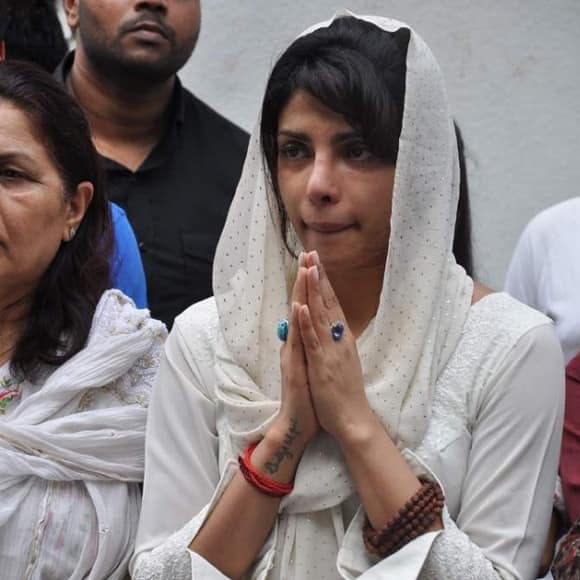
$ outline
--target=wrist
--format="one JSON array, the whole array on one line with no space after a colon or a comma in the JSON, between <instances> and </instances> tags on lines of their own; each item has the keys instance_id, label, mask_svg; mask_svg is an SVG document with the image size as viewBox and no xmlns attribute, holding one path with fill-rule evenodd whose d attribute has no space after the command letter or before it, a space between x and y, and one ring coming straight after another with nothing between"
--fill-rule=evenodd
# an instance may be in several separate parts
<instances>
[{"instance_id":1,"label":"wrist","mask_svg":"<svg viewBox=\"0 0 580 580\"><path fill-rule=\"evenodd\" d=\"M333 435L339 444L345 454L365 448L380 436L384 436L385 432L383 427L370 408L366 412L361 414L360 416L347 418Z\"/></svg>"},{"instance_id":2,"label":"wrist","mask_svg":"<svg viewBox=\"0 0 580 580\"><path fill-rule=\"evenodd\" d=\"M280 412L268 430L265 436L271 446L278 447L284 445L290 446L301 454L309 442L314 437L303 426L299 416L295 415L291 416L284 413Z\"/></svg>"},{"instance_id":3,"label":"wrist","mask_svg":"<svg viewBox=\"0 0 580 580\"><path fill-rule=\"evenodd\" d=\"M252 456L252 464L257 469L273 480L286 483L293 480L298 465L307 443L301 436L297 422L290 419L286 421L277 420L267 432L262 440L256 448Z\"/></svg>"}]
</instances>

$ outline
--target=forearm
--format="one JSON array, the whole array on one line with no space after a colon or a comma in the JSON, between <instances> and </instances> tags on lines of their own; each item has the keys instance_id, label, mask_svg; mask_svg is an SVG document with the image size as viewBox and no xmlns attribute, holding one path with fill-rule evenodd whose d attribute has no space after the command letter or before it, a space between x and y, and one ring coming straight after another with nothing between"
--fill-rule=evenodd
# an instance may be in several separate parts
<instances>
[{"instance_id":1,"label":"forearm","mask_svg":"<svg viewBox=\"0 0 580 580\"><path fill-rule=\"evenodd\" d=\"M348 429L339 440L351 476L370 523L376 529L384 527L419 489L422 485L377 418L370 411L367 420ZM431 530L441 529L441 523L438 517Z\"/></svg>"},{"instance_id":2,"label":"forearm","mask_svg":"<svg viewBox=\"0 0 580 580\"><path fill-rule=\"evenodd\" d=\"M229 577L237 578L243 575L249 568L264 544L277 517L280 499L265 494L251 484L238 471L211 513L198 534L189 547ZM289 433L296 429L295 424L286 423L285 428L274 427L258 445L252 454L251 463L256 470L277 482L287 483L292 481L301 456L304 450L305 444L299 437L288 437ZM223 548L227 541L227 549Z\"/></svg>"}]
</instances>

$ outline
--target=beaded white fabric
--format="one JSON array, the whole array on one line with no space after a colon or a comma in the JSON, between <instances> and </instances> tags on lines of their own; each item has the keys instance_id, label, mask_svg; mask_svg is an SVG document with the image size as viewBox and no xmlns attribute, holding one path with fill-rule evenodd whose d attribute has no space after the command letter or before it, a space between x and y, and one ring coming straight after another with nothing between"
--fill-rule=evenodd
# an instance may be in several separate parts
<instances>
[{"instance_id":1,"label":"beaded white fabric","mask_svg":"<svg viewBox=\"0 0 580 580\"><path fill-rule=\"evenodd\" d=\"M91 580L121 580L125 575L137 528L140 500L139 482L143 480L145 423L152 383L157 369L166 332L163 324L150 318L148 311L135 309L133 302L115 289L104 293L97 306L88 340L83 350L55 370L47 370L43 379L36 384L20 382L21 396L0 419L0 547L2 580L19 580L23 578L87 578Z\"/></svg>"}]
</instances>

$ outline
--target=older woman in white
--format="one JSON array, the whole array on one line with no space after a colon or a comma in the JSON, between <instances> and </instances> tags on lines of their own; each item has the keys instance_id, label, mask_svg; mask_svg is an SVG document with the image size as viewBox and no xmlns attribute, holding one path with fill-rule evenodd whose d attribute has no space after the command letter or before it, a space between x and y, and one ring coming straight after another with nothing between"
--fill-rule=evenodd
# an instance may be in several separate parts
<instances>
[{"instance_id":1,"label":"older woman in white","mask_svg":"<svg viewBox=\"0 0 580 580\"><path fill-rule=\"evenodd\" d=\"M454 260L451 251L458 190L457 149L441 73L429 49L410 27L390 19L349 15L314 27L295 41L277 61L267 85L261 116L218 249L214 270L215 298L193 306L176 320L155 385L148 431L144 503L132 573L137 580L158 578L377 579L528 579L536 576L550 517L561 431L563 378L561 354L548 319L505 296L474 285Z\"/></svg>"},{"instance_id":2,"label":"older woman in white","mask_svg":"<svg viewBox=\"0 0 580 580\"><path fill-rule=\"evenodd\" d=\"M125 577L137 527L143 474L145 420L151 385L159 360L166 329L117 290L109 290L111 237L110 213L89 128L80 108L56 81L35 67L15 62L0 62L0 575L3 580L37 580L62 579L119 580Z\"/></svg>"}]
</instances>

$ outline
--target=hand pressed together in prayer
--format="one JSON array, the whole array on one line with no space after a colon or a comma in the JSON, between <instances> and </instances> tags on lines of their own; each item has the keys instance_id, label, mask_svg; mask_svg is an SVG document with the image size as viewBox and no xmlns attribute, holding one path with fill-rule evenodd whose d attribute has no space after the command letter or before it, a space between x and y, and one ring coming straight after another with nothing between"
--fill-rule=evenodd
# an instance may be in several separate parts
<instances>
[{"instance_id":1,"label":"hand pressed together in prayer","mask_svg":"<svg viewBox=\"0 0 580 580\"><path fill-rule=\"evenodd\" d=\"M305 444L316 435L319 425L314 409L308 384L308 378L305 352L299 326L299 310L307 301L307 269L304 258L305 254L300 254L299 267L291 298L291 308L287 340L282 347L280 357L282 384L282 396L280 412L277 421L281 426L282 431L286 432L288 425L292 425L299 431L301 439Z\"/></svg>"},{"instance_id":2,"label":"hand pressed together in prayer","mask_svg":"<svg viewBox=\"0 0 580 580\"><path fill-rule=\"evenodd\" d=\"M287 415L289 391L295 392L299 385L305 385L310 405L294 406L294 411L305 431L311 438L317 430L312 428L313 422L336 438L339 442L352 431L353 427L366 421L372 412L365 396L362 371L354 337L347 324L343 310L321 263L317 251L300 254L298 272L292 295L292 303L288 339L281 352L282 386L283 397L281 415ZM332 337L331 326L336 320L344 323L344 331L339 341Z\"/></svg>"}]
</instances>

